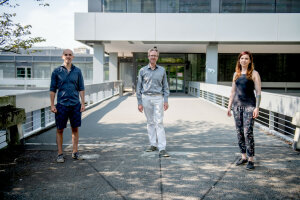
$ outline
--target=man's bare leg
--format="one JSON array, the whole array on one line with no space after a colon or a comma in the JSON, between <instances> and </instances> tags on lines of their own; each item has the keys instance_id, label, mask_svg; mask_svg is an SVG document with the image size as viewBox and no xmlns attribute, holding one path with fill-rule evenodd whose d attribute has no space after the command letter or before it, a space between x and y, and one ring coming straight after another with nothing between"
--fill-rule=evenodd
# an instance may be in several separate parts
<instances>
[{"instance_id":1,"label":"man's bare leg","mask_svg":"<svg viewBox=\"0 0 300 200\"><path fill-rule=\"evenodd\" d=\"M63 154L62 146L63 142L63 133L64 129L57 129L56 135L56 139L58 150L58 155Z\"/></svg>"},{"instance_id":2,"label":"man's bare leg","mask_svg":"<svg viewBox=\"0 0 300 200\"><path fill-rule=\"evenodd\" d=\"M72 128L72 139L73 149L73 153L74 153L78 152L78 148L79 134L78 127L76 128Z\"/></svg>"}]
</instances>

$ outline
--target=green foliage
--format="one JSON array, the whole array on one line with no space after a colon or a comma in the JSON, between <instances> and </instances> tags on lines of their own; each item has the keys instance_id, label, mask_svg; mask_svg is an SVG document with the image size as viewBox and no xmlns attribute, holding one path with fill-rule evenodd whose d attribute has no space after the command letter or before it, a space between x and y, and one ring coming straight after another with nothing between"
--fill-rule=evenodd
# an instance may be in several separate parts
<instances>
[{"instance_id":1,"label":"green foliage","mask_svg":"<svg viewBox=\"0 0 300 200\"><path fill-rule=\"evenodd\" d=\"M20 49L26 49L24 50L31 48L35 43L39 43L47 40L41 37L30 37L31 33L30 29L33 27L30 25L26 25L24 26L19 23L14 23L13 19L16 15L16 13L7 13L3 12L0 16L0 51L19 53ZM16 4L13 4L8 0L4 1L0 1L0 8L5 6L14 8L20 5ZM44 3L44 0L33 0L38 2L40 6L49 6L49 4L48 3Z\"/></svg>"}]
</instances>

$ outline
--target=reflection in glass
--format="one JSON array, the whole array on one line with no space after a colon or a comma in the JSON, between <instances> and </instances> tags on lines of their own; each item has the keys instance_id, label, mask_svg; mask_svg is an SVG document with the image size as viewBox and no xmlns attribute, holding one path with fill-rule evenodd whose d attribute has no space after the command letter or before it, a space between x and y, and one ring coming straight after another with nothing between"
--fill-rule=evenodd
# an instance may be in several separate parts
<instances>
[{"instance_id":1,"label":"reflection in glass","mask_svg":"<svg viewBox=\"0 0 300 200\"><path fill-rule=\"evenodd\" d=\"M300 1L298 0L276 0L276 12L279 13L300 13Z\"/></svg>"},{"instance_id":2,"label":"reflection in glass","mask_svg":"<svg viewBox=\"0 0 300 200\"><path fill-rule=\"evenodd\" d=\"M245 1L243 0L221 0L220 7L220 12L223 13L243 13L245 10Z\"/></svg>"},{"instance_id":3,"label":"reflection in glass","mask_svg":"<svg viewBox=\"0 0 300 200\"><path fill-rule=\"evenodd\" d=\"M209 13L211 10L211 1L209 0L180 0L180 4L179 5L180 9L179 12L182 13Z\"/></svg>"},{"instance_id":4,"label":"reflection in glass","mask_svg":"<svg viewBox=\"0 0 300 200\"><path fill-rule=\"evenodd\" d=\"M249 13L274 13L275 11L275 0L247 0L246 3L246 12Z\"/></svg>"},{"instance_id":5,"label":"reflection in glass","mask_svg":"<svg viewBox=\"0 0 300 200\"><path fill-rule=\"evenodd\" d=\"M104 12L127 12L126 9L126 5L127 1L125 0L105 0L103 1L104 5Z\"/></svg>"}]
</instances>

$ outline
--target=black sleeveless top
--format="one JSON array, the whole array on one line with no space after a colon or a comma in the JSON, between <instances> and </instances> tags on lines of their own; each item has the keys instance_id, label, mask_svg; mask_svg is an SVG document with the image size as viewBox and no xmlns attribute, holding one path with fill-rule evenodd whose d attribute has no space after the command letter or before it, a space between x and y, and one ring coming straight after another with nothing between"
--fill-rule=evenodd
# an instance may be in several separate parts
<instances>
[{"instance_id":1,"label":"black sleeveless top","mask_svg":"<svg viewBox=\"0 0 300 200\"><path fill-rule=\"evenodd\" d=\"M233 104L235 106L256 106L256 99L254 93L254 89L255 89L253 80L251 80L247 79L246 74L242 74L235 82L236 86L235 97L234 95Z\"/></svg>"}]
</instances>

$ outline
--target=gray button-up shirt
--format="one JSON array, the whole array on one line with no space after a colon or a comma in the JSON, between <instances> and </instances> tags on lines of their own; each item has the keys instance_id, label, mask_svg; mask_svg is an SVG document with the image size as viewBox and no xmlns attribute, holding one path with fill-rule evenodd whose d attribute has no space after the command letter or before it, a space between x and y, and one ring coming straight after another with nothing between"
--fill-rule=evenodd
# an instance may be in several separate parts
<instances>
[{"instance_id":1,"label":"gray button-up shirt","mask_svg":"<svg viewBox=\"0 0 300 200\"><path fill-rule=\"evenodd\" d=\"M157 95L161 94L164 98L164 102L168 102L169 91L169 87L168 85L166 72L164 68L158 65L156 65L156 69L152 70L149 64L148 65L140 69L138 76L138 80L136 93L139 106L140 105L142 104L142 94L147 95Z\"/></svg>"}]
</instances>

